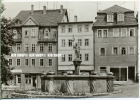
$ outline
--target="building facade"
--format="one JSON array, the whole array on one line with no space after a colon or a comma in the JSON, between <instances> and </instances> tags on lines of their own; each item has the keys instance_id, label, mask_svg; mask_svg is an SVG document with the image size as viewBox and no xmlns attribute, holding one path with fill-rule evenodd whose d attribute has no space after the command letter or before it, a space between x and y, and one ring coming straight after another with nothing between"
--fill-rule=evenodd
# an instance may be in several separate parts
<instances>
[{"instance_id":1,"label":"building facade","mask_svg":"<svg viewBox=\"0 0 140 100\"><path fill-rule=\"evenodd\" d=\"M31 9L32 10L26 11L22 11L17 15L13 21L15 22L15 25L12 27L13 29L15 45L11 46L11 56L6 56L9 61L9 65L15 68L11 71L15 74L14 80L11 81L11 85L15 85L25 87L29 87L33 88L42 86L41 85L41 81L40 77L41 73L44 73L53 72L57 75L57 66L58 64L57 59L57 55L56 55L58 52L57 47L58 49L57 38L58 34L57 27L58 27L57 23L64 22L68 22L67 10L62 8L64 7L61 5L60 9L52 10L47 10L45 6L44 5L43 10L33 10L34 6L32 4Z\"/></svg>"},{"instance_id":2,"label":"building facade","mask_svg":"<svg viewBox=\"0 0 140 100\"><path fill-rule=\"evenodd\" d=\"M75 22L69 22L59 23L58 26L58 53L64 55L58 59L58 74L62 74L67 72L70 71L73 73L74 73L75 68L73 62L73 61L75 57L73 45L76 43L80 46L80 60L82 61L80 67L80 73L83 74L87 74L85 75L92 73L90 72L94 70L93 61L93 33L92 28L93 22L91 21L87 21L77 22L77 18L75 15Z\"/></svg>"},{"instance_id":3,"label":"building facade","mask_svg":"<svg viewBox=\"0 0 140 100\"><path fill-rule=\"evenodd\" d=\"M99 73L103 74L110 71L114 73L116 83L117 82L126 82L130 80L134 81L137 78L135 77L138 70L138 24L136 20L134 15L134 11L121 7L117 5L115 5L107 9L97 12L97 15L95 23L93 24L94 38L94 42L93 47L95 47L95 51L93 51L95 55L94 59L95 63L95 71L97 71Z\"/></svg>"}]
</instances>

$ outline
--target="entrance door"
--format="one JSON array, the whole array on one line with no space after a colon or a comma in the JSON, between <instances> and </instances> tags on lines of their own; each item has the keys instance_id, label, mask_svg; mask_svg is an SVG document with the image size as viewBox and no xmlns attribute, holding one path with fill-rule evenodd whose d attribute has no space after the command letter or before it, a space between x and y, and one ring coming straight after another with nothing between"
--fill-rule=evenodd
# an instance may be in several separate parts
<instances>
[{"instance_id":1,"label":"entrance door","mask_svg":"<svg viewBox=\"0 0 140 100\"><path fill-rule=\"evenodd\" d=\"M132 81L136 80L135 79L135 67L133 66L129 66L128 69L128 79Z\"/></svg>"},{"instance_id":2,"label":"entrance door","mask_svg":"<svg viewBox=\"0 0 140 100\"><path fill-rule=\"evenodd\" d=\"M33 87L36 87L36 77L33 77Z\"/></svg>"}]
</instances>

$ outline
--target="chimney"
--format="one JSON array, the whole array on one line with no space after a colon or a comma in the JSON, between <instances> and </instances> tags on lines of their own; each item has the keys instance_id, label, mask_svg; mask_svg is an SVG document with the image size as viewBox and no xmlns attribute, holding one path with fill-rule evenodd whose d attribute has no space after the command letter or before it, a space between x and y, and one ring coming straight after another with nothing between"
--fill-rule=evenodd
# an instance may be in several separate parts
<instances>
[{"instance_id":1,"label":"chimney","mask_svg":"<svg viewBox=\"0 0 140 100\"><path fill-rule=\"evenodd\" d=\"M31 5L31 15L33 15L33 14L34 10L33 12L34 8L34 5Z\"/></svg>"},{"instance_id":2,"label":"chimney","mask_svg":"<svg viewBox=\"0 0 140 100\"><path fill-rule=\"evenodd\" d=\"M46 14L46 6L43 6L43 14Z\"/></svg>"},{"instance_id":3,"label":"chimney","mask_svg":"<svg viewBox=\"0 0 140 100\"><path fill-rule=\"evenodd\" d=\"M77 22L77 16L75 14L74 18L74 22Z\"/></svg>"},{"instance_id":4,"label":"chimney","mask_svg":"<svg viewBox=\"0 0 140 100\"><path fill-rule=\"evenodd\" d=\"M62 15L63 11L63 5L60 5L60 12Z\"/></svg>"}]
</instances>

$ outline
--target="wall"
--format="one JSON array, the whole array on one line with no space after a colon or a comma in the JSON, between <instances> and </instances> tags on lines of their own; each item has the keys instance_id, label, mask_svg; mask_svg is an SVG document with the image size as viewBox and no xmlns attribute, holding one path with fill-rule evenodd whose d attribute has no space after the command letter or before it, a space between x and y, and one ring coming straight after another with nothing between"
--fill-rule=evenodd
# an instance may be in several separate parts
<instances>
[{"instance_id":1,"label":"wall","mask_svg":"<svg viewBox=\"0 0 140 100\"><path fill-rule=\"evenodd\" d=\"M106 38L98 38L97 35L97 28L95 31L95 57L96 71L100 72L99 71L99 66L104 66L102 67L107 66L136 66L137 54L138 50L137 52L137 38L138 34L137 27L118 27L120 32L121 28L127 28L127 37L121 37L120 38L121 34L119 31L120 35L118 38L113 37L113 28L100 28L103 29L108 29L108 37ZM128 46L135 46L135 54L133 55L129 55L128 52ZM115 46L119 47L119 55L112 55L112 47ZM99 48L101 47L105 47L106 49L106 55L104 56L100 56L99 53ZM127 47L126 55L121 55L120 52L120 47L123 46ZM135 36L133 37L129 37L129 28L135 28Z\"/></svg>"},{"instance_id":2,"label":"wall","mask_svg":"<svg viewBox=\"0 0 140 100\"><path fill-rule=\"evenodd\" d=\"M77 24L62 24L61 26L61 23L58 27L58 53L61 54L66 54L65 57L65 62L62 62L60 57L58 60L58 64L59 66L63 65L61 66L67 65L65 66L73 64L73 62L69 62L68 59L68 54L72 54L73 60L74 58L74 53L73 44L72 47L69 47L68 45L68 41L69 39L73 39L72 36L74 35L75 40L74 43L78 42L78 39L82 39L82 46L80 46L81 50L80 49L80 54L82 54L82 63L80 64L89 65L93 66L93 55L94 57L93 52L93 38L92 23L88 24L90 23L83 23L79 24L75 23ZM78 33L78 30L77 25L82 25L82 32L80 33ZM85 53L88 53L89 55L89 61L85 61ZM89 25L89 31L87 32L85 32L84 25ZM65 47L62 47L61 42L62 39L65 39ZM89 39L89 46L85 46L85 39ZM65 26L65 33L62 33L61 31L61 27L64 26ZM71 26L72 26L72 33L69 33L68 31L68 27Z\"/></svg>"}]
</instances>

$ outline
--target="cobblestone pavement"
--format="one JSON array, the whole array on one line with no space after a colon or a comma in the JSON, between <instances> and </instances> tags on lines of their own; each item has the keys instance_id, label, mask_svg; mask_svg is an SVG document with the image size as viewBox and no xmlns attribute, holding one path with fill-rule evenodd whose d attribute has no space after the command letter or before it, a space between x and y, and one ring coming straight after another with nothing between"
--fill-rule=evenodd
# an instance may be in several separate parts
<instances>
[{"instance_id":1,"label":"cobblestone pavement","mask_svg":"<svg viewBox=\"0 0 140 100\"><path fill-rule=\"evenodd\" d=\"M99 96L99 98L138 98L139 96L139 83L133 83L131 84L126 84L119 86L115 86L114 88L114 92L110 94L107 96Z\"/></svg>"}]
</instances>

